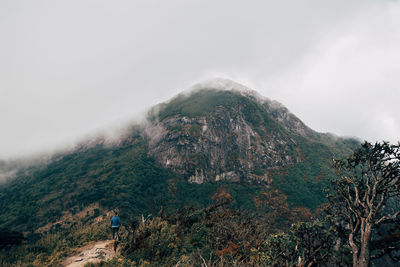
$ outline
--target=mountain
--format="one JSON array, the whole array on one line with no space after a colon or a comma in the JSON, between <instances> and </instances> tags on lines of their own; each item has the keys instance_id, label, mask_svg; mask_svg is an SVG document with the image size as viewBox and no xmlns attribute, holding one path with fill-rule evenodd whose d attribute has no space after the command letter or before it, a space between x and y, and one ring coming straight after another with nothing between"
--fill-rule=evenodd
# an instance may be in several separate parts
<instances>
[{"instance_id":1,"label":"mountain","mask_svg":"<svg viewBox=\"0 0 400 267\"><path fill-rule=\"evenodd\" d=\"M215 201L215 196L224 191L235 200L231 203L235 208L258 210L260 201L271 192L279 192L281 199L292 209L298 207L314 210L325 201L323 189L334 175L330 168L332 157L343 157L359 144L357 140L338 137L313 131L281 104L263 97L239 84L224 79L197 85L194 91L176 97L151 109L146 122L132 126L129 132L118 140L110 143L103 138L82 143L72 151L57 154L44 166L29 166L29 172L19 172L17 177L0 186L0 227L6 227L21 231L42 232L52 229L66 228L93 220L105 220L107 212L117 209L126 214L156 214L160 209L173 210L188 205L203 207Z\"/></svg>"},{"instance_id":2,"label":"mountain","mask_svg":"<svg viewBox=\"0 0 400 267\"><path fill-rule=\"evenodd\" d=\"M321 145L317 152L324 152L331 155L349 152L355 141L335 137L331 135L318 133L312 130L286 108L277 102L261 97L253 91L243 90L243 86L233 84L233 88L241 88L242 90L222 90L203 88L188 95L182 95L178 96L166 104L161 104L153 110L150 123L143 135L149 142L149 155L164 167L173 170L187 179L191 182L199 183L220 181L262 183L272 183L274 170L284 169L299 163L306 163L313 152L307 150L314 146Z\"/></svg>"}]
</instances>

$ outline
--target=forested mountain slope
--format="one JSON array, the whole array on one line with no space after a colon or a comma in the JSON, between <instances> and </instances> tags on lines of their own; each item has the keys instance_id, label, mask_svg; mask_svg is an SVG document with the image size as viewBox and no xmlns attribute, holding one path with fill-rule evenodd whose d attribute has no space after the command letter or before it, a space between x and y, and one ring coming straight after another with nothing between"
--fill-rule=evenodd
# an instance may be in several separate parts
<instances>
[{"instance_id":1,"label":"forested mountain slope","mask_svg":"<svg viewBox=\"0 0 400 267\"><path fill-rule=\"evenodd\" d=\"M270 190L276 190L290 207L303 207L314 211L324 200L323 188L334 174L329 167L333 157L342 157L358 144L357 140L340 138L315 132L309 128L280 104L261 97L251 91L236 90L234 82L232 90L221 90L214 88L201 88L189 94L177 96L167 103L163 103L152 109L146 122L132 126L128 135L109 145L101 140L83 143L74 150L55 156L45 167L31 168L29 172L20 173L14 180L0 186L0 226L22 231L43 231L56 227L68 227L82 220L90 220L104 215L107 210L118 209L126 214L155 214L162 208L166 210L177 209L185 205L204 206L213 202L216 193L223 188L234 198L232 205L237 208L257 210L260 201ZM86 210L87 217L76 216Z\"/></svg>"}]
</instances>

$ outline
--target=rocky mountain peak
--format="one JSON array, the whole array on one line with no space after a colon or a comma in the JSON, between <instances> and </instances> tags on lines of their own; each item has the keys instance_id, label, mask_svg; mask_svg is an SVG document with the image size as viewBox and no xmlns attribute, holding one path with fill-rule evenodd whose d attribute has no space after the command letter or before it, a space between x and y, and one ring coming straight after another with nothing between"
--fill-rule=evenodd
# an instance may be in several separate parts
<instances>
[{"instance_id":1,"label":"rocky mountain peak","mask_svg":"<svg viewBox=\"0 0 400 267\"><path fill-rule=\"evenodd\" d=\"M211 181L227 180L237 182L241 181L261 183L271 183L270 171L303 161L301 150L297 145L298 139L316 139L318 135L306 126L286 108L277 102L261 96L256 92L242 85L226 79L214 79L194 85L193 91L187 94L177 96L167 103L162 104L152 111L149 124L143 134L149 141L149 154L162 166L171 169L185 177L191 182L200 183Z\"/></svg>"}]
</instances>

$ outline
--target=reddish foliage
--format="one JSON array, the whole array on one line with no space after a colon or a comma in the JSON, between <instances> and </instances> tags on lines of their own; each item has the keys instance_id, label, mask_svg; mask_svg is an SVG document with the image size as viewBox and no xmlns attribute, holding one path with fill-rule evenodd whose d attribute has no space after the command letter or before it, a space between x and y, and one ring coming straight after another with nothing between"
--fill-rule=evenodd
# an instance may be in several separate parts
<instances>
[{"instance_id":1,"label":"reddish foliage","mask_svg":"<svg viewBox=\"0 0 400 267\"><path fill-rule=\"evenodd\" d=\"M239 253L240 247L231 241L229 241L228 244L229 245L228 247L221 250L217 252L216 251L216 256L223 256L228 254L232 254L230 255L234 256Z\"/></svg>"},{"instance_id":2,"label":"reddish foliage","mask_svg":"<svg viewBox=\"0 0 400 267\"><path fill-rule=\"evenodd\" d=\"M220 186L214 194L213 193L212 199L216 202L229 201L233 200L233 198L225 186Z\"/></svg>"},{"instance_id":3,"label":"reddish foliage","mask_svg":"<svg viewBox=\"0 0 400 267\"><path fill-rule=\"evenodd\" d=\"M168 192L169 190L170 194L176 196L178 192L178 189L175 183L175 182L170 180L170 183L168 187Z\"/></svg>"}]
</instances>

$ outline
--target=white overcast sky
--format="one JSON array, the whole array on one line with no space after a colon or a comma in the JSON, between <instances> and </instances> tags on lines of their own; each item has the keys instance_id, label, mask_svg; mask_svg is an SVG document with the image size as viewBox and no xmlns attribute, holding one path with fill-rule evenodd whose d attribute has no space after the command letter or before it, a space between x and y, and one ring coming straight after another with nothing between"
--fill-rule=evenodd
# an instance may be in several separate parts
<instances>
[{"instance_id":1,"label":"white overcast sky","mask_svg":"<svg viewBox=\"0 0 400 267\"><path fill-rule=\"evenodd\" d=\"M68 144L85 135L137 117L154 104L167 100L197 82L215 77L228 78L248 86L266 97L279 101L312 128L321 132L330 132L343 136L355 136L369 141L386 140L396 143L400 138L400 1L347 1L302 1L203 0L115 1L87 0L43 1L0 0L0 158L24 156Z\"/></svg>"}]
</instances>

